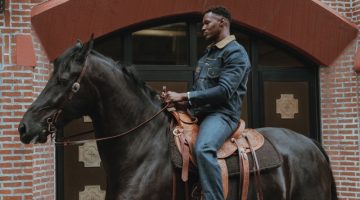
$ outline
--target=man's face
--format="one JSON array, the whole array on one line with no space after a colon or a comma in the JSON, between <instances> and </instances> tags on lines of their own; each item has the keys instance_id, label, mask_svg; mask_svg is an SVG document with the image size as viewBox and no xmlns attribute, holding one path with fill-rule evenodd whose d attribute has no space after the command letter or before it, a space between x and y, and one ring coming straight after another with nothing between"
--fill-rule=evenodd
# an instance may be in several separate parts
<instances>
[{"instance_id":1,"label":"man's face","mask_svg":"<svg viewBox=\"0 0 360 200\"><path fill-rule=\"evenodd\" d=\"M202 29L203 35L206 40L212 41L216 41L222 30L224 23L224 19L222 16L215 14L211 12L207 12L203 17L203 24Z\"/></svg>"}]
</instances>

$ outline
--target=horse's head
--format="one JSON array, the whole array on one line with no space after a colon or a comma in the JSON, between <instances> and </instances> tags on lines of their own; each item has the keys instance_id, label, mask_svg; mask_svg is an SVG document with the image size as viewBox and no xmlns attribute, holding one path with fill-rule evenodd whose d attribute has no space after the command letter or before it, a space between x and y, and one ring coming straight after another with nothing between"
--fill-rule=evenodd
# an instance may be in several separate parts
<instances>
[{"instance_id":1,"label":"horse's head","mask_svg":"<svg viewBox=\"0 0 360 200\"><path fill-rule=\"evenodd\" d=\"M80 96L84 96L89 95L89 91L84 87L80 88L80 84L87 82L85 77L86 71L86 61L92 47L92 39L90 42L84 45L79 42L77 44L65 51L66 52L54 61L54 69L50 78L46 86L24 115L22 120L19 125L18 129L20 134L20 139L24 144L33 143L46 143L48 135L54 133L58 127L63 127L66 123L87 113L85 108L89 106L89 101L85 101L86 98L77 98Z\"/></svg>"}]
</instances>

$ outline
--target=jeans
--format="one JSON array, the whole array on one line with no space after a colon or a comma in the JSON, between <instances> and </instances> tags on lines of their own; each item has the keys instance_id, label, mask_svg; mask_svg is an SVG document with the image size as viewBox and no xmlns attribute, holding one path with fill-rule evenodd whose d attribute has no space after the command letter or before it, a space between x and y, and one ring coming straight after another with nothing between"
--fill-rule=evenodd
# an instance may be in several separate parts
<instances>
[{"instance_id":1,"label":"jeans","mask_svg":"<svg viewBox=\"0 0 360 200\"><path fill-rule=\"evenodd\" d=\"M196 156L199 174L199 177L202 188L204 194L205 200L224 200L224 194L222 186L221 171L220 167L217 161L217 150L220 148L227 138L229 138L233 132L237 127L238 123L225 115L219 113L215 113L207 116L203 119L201 123L198 137L195 146L195 154Z\"/></svg>"}]
</instances>

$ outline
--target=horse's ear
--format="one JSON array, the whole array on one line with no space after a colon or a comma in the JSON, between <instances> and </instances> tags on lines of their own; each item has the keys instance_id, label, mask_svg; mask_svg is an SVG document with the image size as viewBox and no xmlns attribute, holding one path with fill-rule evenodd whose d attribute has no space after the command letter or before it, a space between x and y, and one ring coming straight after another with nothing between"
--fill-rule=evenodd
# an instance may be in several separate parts
<instances>
[{"instance_id":1,"label":"horse's ear","mask_svg":"<svg viewBox=\"0 0 360 200\"><path fill-rule=\"evenodd\" d=\"M78 48L82 48L83 45L80 39L77 39L75 46Z\"/></svg>"},{"instance_id":2,"label":"horse's ear","mask_svg":"<svg viewBox=\"0 0 360 200\"><path fill-rule=\"evenodd\" d=\"M88 55L89 55L90 51L93 49L94 39L94 34L92 34L89 41L86 44L82 45L81 51L79 53L77 57L77 61L81 63L83 63Z\"/></svg>"}]
</instances>

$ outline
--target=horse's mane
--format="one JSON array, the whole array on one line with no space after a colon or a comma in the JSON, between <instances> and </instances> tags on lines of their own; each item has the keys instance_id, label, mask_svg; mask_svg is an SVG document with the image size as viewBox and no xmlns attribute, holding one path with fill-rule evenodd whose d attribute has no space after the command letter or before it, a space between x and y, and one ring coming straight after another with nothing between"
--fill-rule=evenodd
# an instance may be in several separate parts
<instances>
[{"instance_id":1,"label":"horse's mane","mask_svg":"<svg viewBox=\"0 0 360 200\"><path fill-rule=\"evenodd\" d=\"M62 70L63 71L67 70L69 67L69 65L70 61L76 59L77 54L80 52L81 48L82 47L78 45L74 45L66 50L65 51L64 53L54 60L54 74L58 71Z\"/></svg>"},{"instance_id":2,"label":"horse's mane","mask_svg":"<svg viewBox=\"0 0 360 200\"><path fill-rule=\"evenodd\" d=\"M157 94L157 92L148 86L148 84L141 79L138 74L137 71L133 65L123 64L119 61L115 61L111 58L104 55L100 53L95 50L91 50L91 54L97 57L97 58L107 62L108 63L113 67L117 69L122 71L126 80L129 84L129 85L133 86L135 91L139 90L139 89L143 91L147 94L152 98L156 98Z\"/></svg>"},{"instance_id":3,"label":"horse's mane","mask_svg":"<svg viewBox=\"0 0 360 200\"><path fill-rule=\"evenodd\" d=\"M119 61L115 61L111 58L104 55L92 49L89 54L95 57L98 61L106 66L116 69L123 73L125 80L129 83L128 85L133 87L134 92L143 92L151 97L151 99L157 98L157 92L148 86L139 76L134 66L120 63ZM56 67L53 72L61 70L64 71L69 67L71 61L76 60L81 52L83 46L79 45L74 45L68 49L59 57L53 62Z\"/></svg>"},{"instance_id":4,"label":"horse's mane","mask_svg":"<svg viewBox=\"0 0 360 200\"><path fill-rule=\"evenodd\" d=\"M140 89L150 96L152 99L157 98L158 93L154 90L144 81L140 78L137 72L137 71L133 65L125 65L117 64L123 67L121 67L121 68L125 76L124 76L131 86L132 85L133 85L135 90L138 89Z\"/></svg>"}]
</instances>

